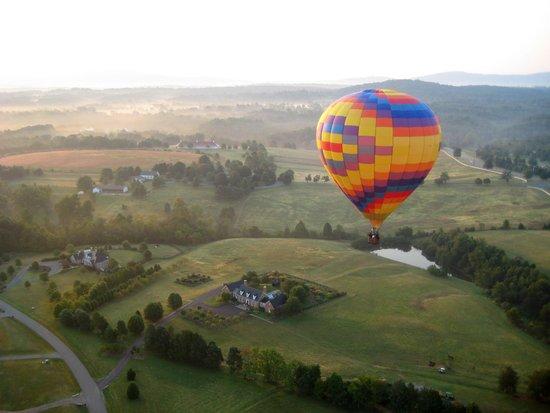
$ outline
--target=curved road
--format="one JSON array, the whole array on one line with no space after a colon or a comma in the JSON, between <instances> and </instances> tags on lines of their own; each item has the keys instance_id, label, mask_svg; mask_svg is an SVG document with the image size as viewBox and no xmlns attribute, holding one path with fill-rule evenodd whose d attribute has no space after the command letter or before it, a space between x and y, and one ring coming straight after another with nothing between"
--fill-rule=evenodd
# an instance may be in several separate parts
<instances>
[{"instance_id":1,"label":"curved road","mask_svg":"<svg viewBox=\"0 0 550 413\"><path fill-rule=\"evenodd\" d=\"M43 326L17 309L0 299L0 308L8 315L19 321L38 335L51 345L60 358L63 359L73 374L81 389L81 398L78 398L78 402L84 402L87 408L90 413L106 413L107 411L102 392L97 384L90 374L87 369L70 348L53 333ZM77 398L72 400L77 403Z\"/></svg>"}]
</instances>

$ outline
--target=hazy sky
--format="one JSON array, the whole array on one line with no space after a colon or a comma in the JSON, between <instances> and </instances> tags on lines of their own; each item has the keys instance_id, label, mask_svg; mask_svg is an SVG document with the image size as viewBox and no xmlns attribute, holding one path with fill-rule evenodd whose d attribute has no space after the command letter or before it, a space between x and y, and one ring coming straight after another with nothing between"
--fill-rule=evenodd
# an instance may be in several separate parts
<instances>
[{"instance_id":1,"label":"hazy sky","mask_svg":"<svg viewBox=\"0 0 550 413\"><path fill-rule=\"evenodd\" d=\"M372 76L409 77L454 70L488 73L528 73L550 70L550 0L497 1L477 0L442 1L296 0L263 0L121 1L1 0L0 5L0 86L113 86L162 84L222 80L257 82L318 81Z\"/></svg>"}]
</instances>

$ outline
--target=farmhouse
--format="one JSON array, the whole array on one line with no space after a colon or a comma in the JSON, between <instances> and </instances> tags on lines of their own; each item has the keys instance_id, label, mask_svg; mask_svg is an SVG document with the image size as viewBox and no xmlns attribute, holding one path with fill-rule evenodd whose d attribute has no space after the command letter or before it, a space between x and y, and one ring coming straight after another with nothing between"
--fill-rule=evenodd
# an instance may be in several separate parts
<instances>
[{"instance_id":1,"label":"farmhouse","mask_svg":"<svg viewBox=\"0 0 550 413\"><path fill-rule=\"evenodd\" d=\"M108 193L112 194L123 193L127 193L128 191L128 186L124 185L106 184L108 185L94 187L91 192L95 194Z\"/></svg>"},{"instance_id":2,"label":"farmhouse","mask_svg":"<svg viewBox=\"0 0 550 413\"><path fill-rule=\"evenodd\" d=\"M268 292L266 286L261 290L248 286L246 280L223 284L221 292L230 293L236 301L251 308L257 309L262 308L265 312L270 313L274 312L278 308L282 306L286 301L286 295L280 291L277 290Z\"/></svg>"},{"instance_id":3,"label":"farmhouse","mask_svg":"<svg viewBox=\"0 0 550 413\"><path fill-rule=\"evenodd\" d=\"M98 251L94 249L86 249L84 250L80 250L74 253L69 259L70 263L74 265L81 265L100 271L104 271L108 268L109 262L109 257L102 251Z\"/></svg>"}]
</instances>

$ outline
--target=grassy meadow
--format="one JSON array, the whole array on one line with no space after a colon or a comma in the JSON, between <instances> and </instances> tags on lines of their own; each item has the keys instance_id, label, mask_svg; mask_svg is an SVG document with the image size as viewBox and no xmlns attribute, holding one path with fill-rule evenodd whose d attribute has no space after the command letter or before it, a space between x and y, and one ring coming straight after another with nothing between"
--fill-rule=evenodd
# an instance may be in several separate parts
<instances>
[{"instance_id":1,"label":"grassy meadow","mask_svg":"<svg viewBox=\"0 0 550 413\"><path fill-rule=\"evenodd\" d=\"M41 360L20 360L18 361L0 361L0 407L4 410L21 410L41 405L53 401L69 397L74 394L79 392L79 386L62 360L52 360L47 364L41 364Z\"/></svg>"},{"instance_id":2,"label":"grassy meadow","mask_svg":"<svg viewBox=\"0 0 550 413\"><path fill-rule=\"evenodd\" d=\"M148 412L162 413L172 411L211 412L273 412L290 411L298 413L315 412L322 413L336 411L330 407L309 399L294 396L273 387L249 382L224 372L214 372L173 363L150 355L144 360L134 360L127 366L138 372L136 381L140 388L140 402L129 401L126 397L127 382L125 377L119 377L105 392L108 410L115 412L129 412L133 413Z\"/></svg>"},{"instance_id":3,"label":"grassy meadow","mask_svg":"<svg viewBox=\"0 0 550 413\"><path fill-rule=\"evenodd\" d=\"M146 288L102 307L100 311L111 321L128 318L133 312L152 300L165 303L169 292L179 292L186 302L226 281L236 280L247 270L265 271L274 270L284 271L348 292L346 296L274 324L253 318L222 329L204 329L180 318L172 322L175 329L186 328L198 331L208 340L213 339L226 351L230 345L274 347L288 357L321 364L324 372L335 370L347 376L365 374L392 379L400 378L454 393L462 401L478 401L487 411L542 411L539 406L508 397L496 391L498 373L504 365L512 365L523 378L550 358L550 353L544 345L512 326L500 309L472 284L456 279L436 279L424 271L352 249L343 243L313 240L279 239L234 239L221 241L197 247L166 261L163 267L171 269ZM99 344L92 335L84 341L80 333L60 328L47 311L43 321L51 325L73 345L97 378L114 365L114 359L96 355ZM174 283L175 277L199 271L215 278L212 282L196 287L186 287ZM88 274L73 270L58 276L61 291ZM452 370L443 376L427 364L433 360L437 366L448 363L448 355L453 355ZM8 298L25 306L24 287L18 286L8 293ZM146 360L152 378L161 373L153 372L157 363ZM32 300L46 301L45 295Z\"/></svg>"},{"instance_id":4,"label":"grassy meadow","mask_svg":"<svg viewBox=\"0 0 550 413\"><path fill-rule=\"evenodd\" d=\"M536 264L539 269L550 275L550 255L549 251L550 245L550 231L535 231L513 230L506 231L500 230L498 231L490 231L476 232L475 236L483 239L489 243L505 250L508 255L522 257Z\"/></svg>"}]
</instances>

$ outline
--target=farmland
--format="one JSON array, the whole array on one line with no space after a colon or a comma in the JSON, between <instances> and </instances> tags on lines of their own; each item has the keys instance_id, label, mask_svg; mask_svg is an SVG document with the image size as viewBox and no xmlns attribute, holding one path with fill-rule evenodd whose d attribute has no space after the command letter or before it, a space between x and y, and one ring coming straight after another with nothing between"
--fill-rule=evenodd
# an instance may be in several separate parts
<instances>
[{"instance_id":1,"label":"farmland","mask_svg":"<svg viewBox=\"0 0 550 413\"><path fill-rule=\"evenodd\" d=\"M198 155L189 152L171 151L136 150L62 150L55 151L28 153L4 157L0 159L0 164L7 166L12 166L16 165L31 168L38 168L68 171L93 172L99 172L101 168L116 168L121 166L138 165L143 168L151 168L155 163L162 162L190 162L198 158Z\"/></svg>"},{"instance_id":2,"label":"farmland","mask_svg":"<svg viewBox=\"0 0 550 413\"><path fill-rule=\"evenodd\" d=\"M157 258L169 271L145 288L105 306L100 310L110 321L125 320L135 311L151 301L165 301L169 293L178 291L186 302L226 281L234 280L248 270L264 271L279 270L318 282L348 293L348 295L272 325L254 317L221 329L204 329L179 318L173 321L173 328L198 330L206 339L213 339L226 351L230 345L272 347L282 352L287 358L320 364L324 372L335 370L346 376L368 374L393 380L399 378L452 392L462 401L478 401L486 411L538 411L538 406L505 396L496 391L497 375L503 365L511 365L524 377L539 366L542 360L550 360L548 349L541 343L523 333L508 322L503 312L474 285L457 279L438 279L423 271L351 249L344 243L325 241L286 239L233 239L208 244L173 255L169 247L162 246L166 259ZM99 355L100 338L63 327L52 317L52 305L48 300L45 286L34 273L24 277L32 283L28 289L21 282L2 297L39 320L65 339L97 378L103 377L114 365L117 359ZM188 391L191 381L173 378L188 367L174 366L174 373L165 373L164 362L148 356L144 362L135 361L145 383L167 383L183 392ZM75 269L53 276L61 292L71 289L75 280L92 281L98 276L86 270ZM221 374L209 378L207 372L195 372L197 383L211 383L213 389L222 393L242 384ZM197 271L213 276L214 281L192 288L173 283L176 277ZM123 410L131 408L121 396L125 383L119 380L107 394L108 403ZM181 402L179 398L157 399L156 392L152 391L145 394L145 406L157 405L174 408ZM428 361L445 364L450 353L454 358L451 371L443 376L428 366ZM266 392L266 398L285 404L288 400L272 390L248 390ZM243 403L254 403L245 397ZM205 403L199 397L195 403Z\"/></svg>"},{"instance_id":3,"label":"farmland","mask_svg":"<svg viewBox=\"0 0 550 413\"><path fill-rule=\"evenodd\" d=\"M325 174L316 151L269 148L278 165L278 173L292 167L296 172L296 181L289 186L278 186L255 190L243 199L229 201L216 198L214 188L209 185L193 186L187 183L168 181L165 187L154 189L147 183L149 192L146 199L136 199L128 195L109 196L105 195L95 197L94 215L107 218L113 217L120 213L149 218L164 214L164 205L180 197L189 205L198 207L205 215L215 219L223 207L234 207L236 214L235 228L255 226L270 232L283 231L286 225L291 228L301 219L307 227L319 231L324 223L340 224L349 230L366 231L370 226L333 183L305 183L304 176L308 174ZM526 188L526 184L513 180L507 183L496 175L471 169L460 165L441 152L436 165L426 180L385 223L383 229L390 232L401 226L408 225L418 229L433 229L484 225L486 229L500 226L506 217L516 227L520 222L529 227L539 227L550 219L550 197L539 191ZM86 172L84 168L78 172L58 171L48 172L42 177L29 177L13 183L33 183L49 185L53 188L53 203L64 196L75 192L76 179ZM173 156L196 156L186 152L154 151L156 158L140 165L140 157L134 158L128 154L115 161L116 165L139 165L143 167ZM243 152L239 150L219 151L220 159L241 159ZM444 170L450 175L450 181L444 185L436 185L434 181ZM474 185L475 178L489 178L493 181L488 185ZM99 167L90 169L89 174L95 179L99 178ZM115 151L143 154L148 151ZM106 160L104 166L114 166Z\"/></svg>"}]
</instances>

